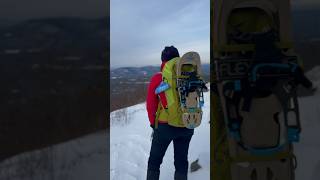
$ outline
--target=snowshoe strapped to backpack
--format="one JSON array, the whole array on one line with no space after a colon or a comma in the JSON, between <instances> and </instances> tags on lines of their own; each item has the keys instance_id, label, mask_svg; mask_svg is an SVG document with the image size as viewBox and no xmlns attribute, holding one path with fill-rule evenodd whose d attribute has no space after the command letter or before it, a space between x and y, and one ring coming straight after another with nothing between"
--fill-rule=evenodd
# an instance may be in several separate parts
<instances>
[{"instance_id":1,"label":"snowshoe strapped to backpack","mask_svg":"<svg viewBox=\"0 0 320 180\"><path fill-rule=\"evenodd\" d=\"M167 62L162 70L162 76L163 80L159 87L156 90L156 94L165 93L166 102L160 102L157 113L156 120L156 124L159 119L162 120L167 120L169 125L177 127L185 127L191 129L199 126L201 122L202 116L202 107L204 103L203 95L203 91L206 89L204 81L200 78L201 70L201 66L200 57L198 53L194 52L189 52L184 54L181 58L177 57Z\"/></svg>"},{"instance_id":2,"label":"snowshoe strapped to backpack","mask_svg":"<svg viewBox=\"0 0 320 180\"><path fill-rule=\"evenodd\" d=\"M291 42L289 0L213 0L213 55L215 69L214 76L218 90L217 94L222 110L221 114L224 119L214 118L213 131L217 131L216 127L224 127L226 135L216 134L213 141L213 168L224 167L225 169L213 169L214 178L225 180L294 180L294 157L292 143L299 141L299 134L301 129L296 91L295 77L300 67L298 60L293 52ZM228 152L221 152L227 150Z\"/></svg>"}]
</instances>

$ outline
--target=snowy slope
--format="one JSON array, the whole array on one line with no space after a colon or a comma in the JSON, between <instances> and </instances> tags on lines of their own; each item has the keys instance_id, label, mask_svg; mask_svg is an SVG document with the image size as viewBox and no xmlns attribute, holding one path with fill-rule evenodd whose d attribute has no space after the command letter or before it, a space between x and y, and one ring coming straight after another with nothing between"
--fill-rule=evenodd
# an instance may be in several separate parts
<instances>
[{"instance_id":1,"label":"snowy slope","mask_svg":"<svg viewBox=\"0 0 320 180\"><path fill-rule=\"evenodd\" d=\"M301 141L294 145L296 157L297 155L298 167L296 173L296 180L320 180L320 139L319 141L320 134L320 66L317 66L307 73L307 75L313 82L316 87L317 85L317 90L313 96L305 97L299 99L299 103L301 116L301 124L302 128L301 137Z\"/></svg>"},{"instance_id":2,"label":"snowy slope","mask_svg":"<svg viewBox=\"0 0 320 180\"><path fill-rule=\"evenodd\" d=\"M67 142L47 148L31 152L21 154L0 163L0 179L3 180L89 180L105 180L108 176L108 169L106 161L108 158L108 151L106 143L107 134L105 130L91 135L86 136Z\"/></svg>"},{"instance_id":3,"label":"snowy slope","mask_svg":"<svg viewBox=\"0 0 320 180\"><path fill-rule=\"evenodd\" d=\"M124 109L112 112L110 116L111 117L110 152L110 166L111 180L142 180L146 179L147 165L151 143L151 136L152 130L149 125L145 103ZM195 172L189 174L189 180L204 180L209 179L210 173L210 127L209 123L210 101L210 94L205 92L204 96L205 100L204 113L201 125L195 129L194 135L190 143L189 154L189 163L190 163L199 158L199 163L202 168ZM160 180L166 180L173 179L174 175L174 170L173 145L171 143L164 157L161 169Z\"/></svg>"},{"instance_id":4,"label":"snowy slope","mask_svg":"<svg viewBox=\"0 0 320 180\"><path fill-rule=\"evenodd\" d=\"M146 175L147 162L150 148L150 136L152 131L148 123L147 116L144 103L111 113L112 124L111 129L111 180L119 180L123 179L134 180L144 180ZM318 180L320 176L320 141L316 139L320 136L320 67L316 67L306 74L313 82L318 89L313 96L299 98L302 129L301 138L301 142L295 144L295 152L297 156L298 163L298 167L296 171L296 180ZM189 173L189 179L209 179L210 155L210 146L209 139L210 131L208 122L210 110L209 99L210 94L205 94L206 104L204 111L204 121L199 128L195 130L195 134L191 142L189 152L189 163L199 158L200 164L203 168L194 173ZM173 179L174 168L173 163L173 148L171 144L164 158L161 170L161 180Z\"/></svg>"}]
</instances>

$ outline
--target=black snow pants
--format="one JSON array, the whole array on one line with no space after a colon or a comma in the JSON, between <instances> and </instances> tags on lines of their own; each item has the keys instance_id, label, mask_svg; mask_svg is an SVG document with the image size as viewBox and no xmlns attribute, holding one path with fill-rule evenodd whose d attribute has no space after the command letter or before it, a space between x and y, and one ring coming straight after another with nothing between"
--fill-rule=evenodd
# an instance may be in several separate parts
<instances>
[{"instance_id":1,"label":"black snow pants","mask_svg":"<svg viewBox=\"0 0 320 180\"><path fill-rule=\"evenodd\" d=\"M194 131L193 129L181 128L171 126L167 124L159 124L158 128L154 130L151 149L149 158L148 163L147 180L159 180L160 170L160 166L166 151L171 141L173 141L174 151L175 178L175 180L187 180L188 166L188 154L189 144Z\"/></svg>"}]
</instances>

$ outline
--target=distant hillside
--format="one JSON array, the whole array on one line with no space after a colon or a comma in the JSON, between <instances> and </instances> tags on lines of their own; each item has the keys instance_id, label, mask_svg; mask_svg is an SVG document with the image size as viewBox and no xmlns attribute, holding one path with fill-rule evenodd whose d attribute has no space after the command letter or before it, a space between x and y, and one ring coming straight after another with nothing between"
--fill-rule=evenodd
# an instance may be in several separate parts
<instances>
[{"instance_id":1,"label":"distant hillside","mask_svg":"<svg viewBox=\"0 0 320 180\"><path fill-rule=\"evenodd\" d=\"M8 27L16 24L20 22L22 21L16 20L10 20L6 18L0 18L0 29Z\"/></svg>"},{"instance_id":2,"label":"distant hillside","mask_svg":"<svg viewBox=\"0 0 320 180\"><path fill-rule=\"evenodd\" d=\"M136 78L151 77L154 73L159 72L160 68L160 66L146 66L142 67L125 67L113 69L111 69L110 73L110 77L111 79L128 78ZM202 64L202 69L204 77L205 76L209 76L210 70L210 64Z\"/></svg>"},{"instance_id":3,"label":"distant hillside","mask_svg":"<svg viewBox=\"0 0 320 180\"><path fill-rule=\"evenodd\" d=\"M148 86L151 76L160 70L160 66L145 66L143 67L126 67L114 69L110 70L110 110L113 111L122 108L137 104L145 101ZM202 64L203 76L206 81L209 81L210 64Z\"/></svg>"},{"instance_id":4,"label":"distant hillside","mask_svg":"<svg viewBox=\"0 0 320 180\"><path fill-rule=\"evenodd\" d=\"M142 67L124 67L115 69L110 71L110 77L111 79L122 78L137 78L146 76L150 76L156 72L158 72L160 68L159 66L146 66Z\"/></svg>"},{"instance_id":5,"label":"distant hillside","mask_svg":"<svg viewBox=\"0 0 320 180\"><path fill-rule=\"evenodd\" d=\"M15 25L0 29L0 50L11 49L18 49L22 51L34 49L40 50L72 48L89 49L107 47L108 45L107 41L109 37L108 33L109 27L109 18L89 19L60 17L62 18L50 18L30 20L15 24Z\"/></svg>"}]
</instances>

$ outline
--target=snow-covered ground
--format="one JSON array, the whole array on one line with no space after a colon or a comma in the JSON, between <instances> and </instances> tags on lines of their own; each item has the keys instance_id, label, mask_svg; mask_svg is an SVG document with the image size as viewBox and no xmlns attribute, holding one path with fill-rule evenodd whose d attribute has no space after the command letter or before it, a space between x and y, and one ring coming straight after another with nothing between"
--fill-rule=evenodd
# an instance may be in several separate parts
<instances>
[{"instance_id":1,"label":"snow-covered ground","mask_svg":"<svg viewBox=\"0 0 320 180\"><path fill-rule=\"evenodd\" d=\"M0 163L0 179L3 180L105 180L109 175L109 167L107 161L109 153L109 149L107 149L107 145L106 138L108 137L106 131L102 131L97 133L79 138L74 140L36 151L24 153L4 161Z\"/></svg>"},{"instance_id":2,"label":"snow-covered ground","mask_svg":"<svg viewBox=\"0 0 320 180\"><path fill-rule=\"evenodd\" d=\"M145 107L145 103L126 108L111 113L110 152L107 146L108 133L105 131L82 137L74 140L36 151L21 154L6 160L0 163L0 179L11 180L105 180L109 173L111 180L145 180L147 164L151 142L150 136L152 131L149 125ZM295 144L295 152L297 156L298 164L298 168L296 171L296 180L318 180L320 176L320 140L319 142L320 133L320 67L316 67L307 73L307 76L312 79L318 90L313 96L305 97L299 99L302 125L301 142ZM189 180L204 180L209 179L210 173L210 128L209 128L210 94L206 92L203 122L200 127L196 129L190 145L189 154L189 163L199 158L199 164L203 167L199 170L189 174ZM173 179L174 170L173 159L173 148L171 144L164 158L161 170L161 180L167 180ZM110 168L106 165L110 156Z\"/></svg>"},{"instance_id":3,"label":"snow-covered ground","mask_svg":"<svg viewBox=\"0 0 320 180\"><path fill-rule=\"evenodd\" d=\"M111 115L112 122L111 129L111 163L111 180L120 180L124 179L133 180L141 180L145 179L146 173L147 163L150 147L150 136L152 131L148 123L145 104L140 104L128 108L113 112ZM302 127L301 142L295 144L295 152L297 156L298 163L298 167L296 171L296 180L318 180L320 176L320 141L316 139L320 134L320 67L316 67L308 72L307 75L318 89L313 96L299 98L301 118ZM203 168L193 173L189 173L189 179L209 179L210 173L210 147L210 131L208 122L210 110L210 104L206 103L204 110L204 121L199 128L195 129L195 134L191 142L189 152L189 163L199 158L200 164ZM174 170L173 161L173 148L171 143L165 156L161 169L161 180L173 179ZM206 102L209 102L209 92L205 96Z\"/></svg>"},{"instance_id":4,"label":"snow-covered ground","mask_svg":"<svg viewBox=\"0 0 320 180\"><path fill-rule=\"evenodd\" d=\"M143 103L128 108L112 112L110 116L111 121L110 146L110 166L111 180L142 180L146 179L147 165L151 143L151 136L152 130L149 125L145 103ZM210 114L209 116L210 108L210 96L209 92L204 94L205 101L203 118L200 126L196 128L192 139L190 143L189 154L189 163L199 159L199 163L202 168L195 172L189 173L188 180L204 180L209 179L210 175L210 127L209 122ZM174 169L173 146L171 142L169 146L162 163L160 177L161 180L167 180L174 179Z\"/></svg>"},{"instance_id":5,"label":"snow-covered ground","mask_svg":"<svg viewBox=\"0 0 320 180\"><path fill-rule=\"evenodd\" d=\"M297 157L298 167L296 171L296 180L319 180L320 178L320 125L320 66L313 68L313 69L307 73L307 77L309 77L317 88L317 90L313 96L305 97L299 99L300 113L302 130L301 134L301 138L300 142L295 144L295 153Z\"/></svg>"}]
</instances>

